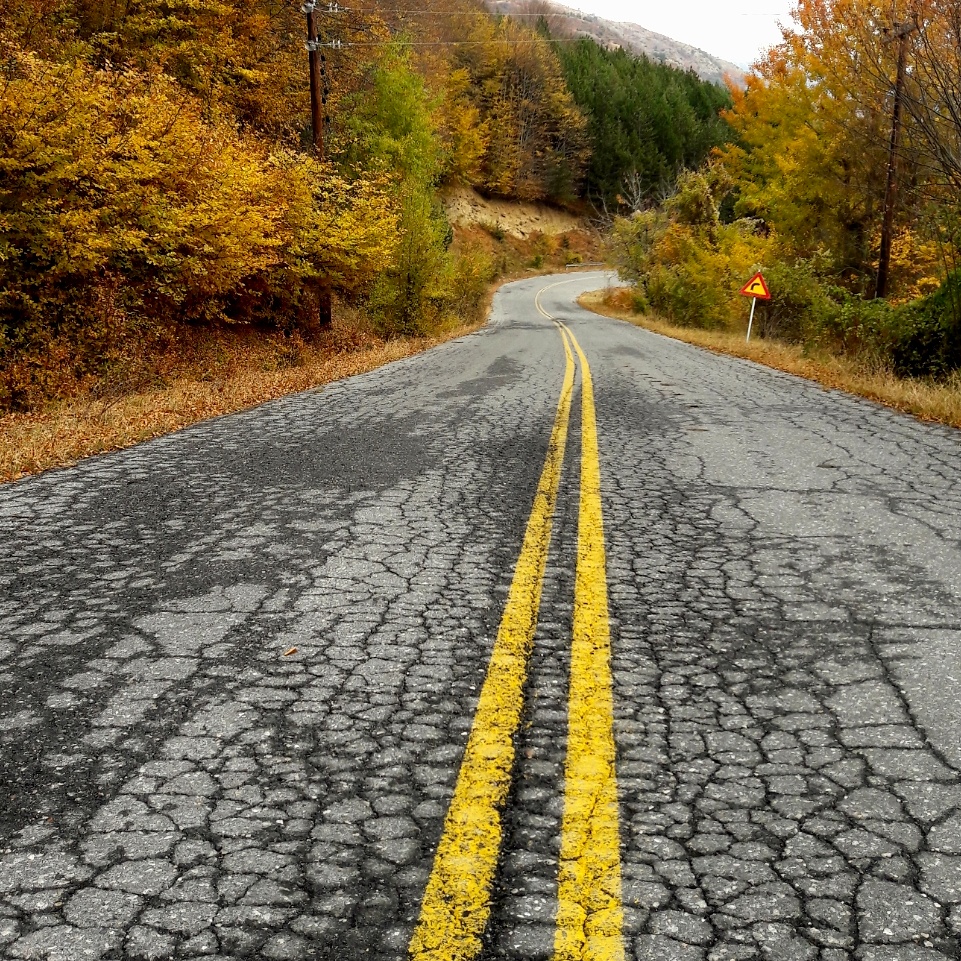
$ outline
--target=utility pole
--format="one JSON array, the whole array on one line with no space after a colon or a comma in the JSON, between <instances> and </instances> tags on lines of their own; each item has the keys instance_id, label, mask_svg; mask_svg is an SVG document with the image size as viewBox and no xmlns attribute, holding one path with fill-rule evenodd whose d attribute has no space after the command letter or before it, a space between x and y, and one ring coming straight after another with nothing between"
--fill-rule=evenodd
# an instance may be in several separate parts
<instances>
[{"instance_id":1,"label":"utility pole","mask_svg":"<svg viewBox=\"0 0 961 961\"><path fill-rule=\"evenodd\" d=\"M300 9L306 14L307 30L307 46L309 62L312 138L315 151L321 161L325 160L323 92L321 80L320 45L317 37L315 15L316 5L315 0L306 0Z\"/></svg>"},{"instance_id":2,"label":"utility pole","mask_svg":"<svg viewBox=\"0 0 961 961\"><path fill-rule=\"evenodd\" d=\"M897 163L900 138L902 103L908 39L911 34L919 29L917 21L913 19L905 22L896 22L890 30L886 30L886 42L899 41L899 47L895 86L895 92L883 216L878 270L875 291L875 298L884 298L887 289L895 209L897 196Z\"/></svg>"},{"instance_id":3,"label":"utility pole","mask_svg":"<svg viewBox=\"0 0 961 961\"><path fill-rule=\"evenodd\" d=\"M312 142L318 160L322 162L326 159L325 136L327 94L326 57L322 50L327 47L340 50L341 40L335 40L330 43L324 43L318 38L316 20L316 0L305 0L301 8L306 17L307 31L306 47L309 58ZM329 329L332 324L332 292L328 283L322 279L317 286L318 326L322 329ZM331 1L326 9L328 13L342 13L338 3Z\"/></svg>"}]
</instances>

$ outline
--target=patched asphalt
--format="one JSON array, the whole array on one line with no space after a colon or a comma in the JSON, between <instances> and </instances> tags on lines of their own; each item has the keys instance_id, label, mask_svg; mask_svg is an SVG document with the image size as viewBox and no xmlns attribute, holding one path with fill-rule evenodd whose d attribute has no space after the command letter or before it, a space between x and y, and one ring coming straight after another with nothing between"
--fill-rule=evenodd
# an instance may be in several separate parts
<instances>
[{"instance_id":1,"label":"patched asphalt","mask_svg":"<svg viewBox=\"0 0 961 961\"><path fill-rule=\"evenodd\" d=\"M487 329L378 371L0 489L0 775L0 957L15 959L147 958L404 959L542 468L565 365L560 335L533 305L541 288L544 309L570 326L591 362L597 409L610 606L626 957L670 961L741 959L919 961L961 957L961 435L736 359L720 357L575 308L573 295L606 282L601 274L526 280L501 289ZM581 444L571 426L484 957L548 959L554 946Z\"/></svg>"}]
</instances>

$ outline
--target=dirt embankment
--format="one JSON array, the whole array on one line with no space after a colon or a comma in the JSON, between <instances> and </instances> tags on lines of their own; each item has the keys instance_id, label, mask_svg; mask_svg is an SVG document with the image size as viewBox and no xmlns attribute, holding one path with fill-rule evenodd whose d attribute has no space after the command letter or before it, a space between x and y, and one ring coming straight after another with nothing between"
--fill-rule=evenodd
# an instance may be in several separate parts
<instances>
[{"instance_id":1,"label":"dirt embankment","mask_svg":"<svg viewBox=\"0 0 961 961\"><path fill-rule=\"evenodd\" d=\"M481 226L487 228L497 228L505 233L522 240L538 233L547 236L558 235L586 229L584 222L571 214L546 205L485 198L469 187L455 187L446 191L442 197L450 224L459 227Z\"/></svg>"}]
</instances>

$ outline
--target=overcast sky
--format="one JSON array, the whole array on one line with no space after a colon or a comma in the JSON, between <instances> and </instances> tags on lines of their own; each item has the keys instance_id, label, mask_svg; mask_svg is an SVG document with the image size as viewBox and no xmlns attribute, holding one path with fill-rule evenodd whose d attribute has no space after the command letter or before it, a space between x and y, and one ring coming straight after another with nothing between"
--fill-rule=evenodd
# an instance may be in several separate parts
<instances>
[{"instance_id":1,"label":"overcast sky","mask_svg":"<svg viewBox=\"0 0 961 961\"><path fill-rule=\"evenodd\" d=\"M791 23L790 10L794 4L788 0L672 0L640 2L629 0L558 0L565 5L615 21L630 21L657 32L692 45L747 68L764 49L781 40L777 22Z\"/></svg>"}]
</instances>

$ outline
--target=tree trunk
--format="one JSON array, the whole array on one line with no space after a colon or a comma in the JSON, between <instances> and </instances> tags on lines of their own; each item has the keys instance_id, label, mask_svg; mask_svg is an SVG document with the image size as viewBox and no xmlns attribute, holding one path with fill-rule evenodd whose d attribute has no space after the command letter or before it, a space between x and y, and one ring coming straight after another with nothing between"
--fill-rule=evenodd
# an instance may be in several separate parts
<instances>
[{"instance_id":1,"label":"tree trunk","mask_svg":"<svg viewBox=\"0 0 961 961\"><path fill-rule=\"evenodd\" d=\"M321 330L329 329L332 325L333 314L332 313L332 292L329 286L325 284L318 289L318 324Z\"/></svg>"}]
</instances>

